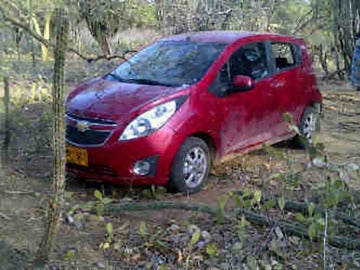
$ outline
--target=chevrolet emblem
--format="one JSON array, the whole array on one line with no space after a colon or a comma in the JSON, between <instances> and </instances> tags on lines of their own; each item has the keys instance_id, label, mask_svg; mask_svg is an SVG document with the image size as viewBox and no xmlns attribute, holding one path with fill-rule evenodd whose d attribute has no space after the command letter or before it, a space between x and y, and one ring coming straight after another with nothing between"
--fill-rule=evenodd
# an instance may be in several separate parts
<instances>
[{"instance_id":1,"label":"chevrolet emblem","mask_svg":"<svg viewBox=\"0 0 360 270\"><path fill-rule=\"evenodd\" d=\"M84 132L88 130L89 128L89 123L85 121L78 121L76 125L77 129L81 132Z\"/></svg>"}]
</instances>

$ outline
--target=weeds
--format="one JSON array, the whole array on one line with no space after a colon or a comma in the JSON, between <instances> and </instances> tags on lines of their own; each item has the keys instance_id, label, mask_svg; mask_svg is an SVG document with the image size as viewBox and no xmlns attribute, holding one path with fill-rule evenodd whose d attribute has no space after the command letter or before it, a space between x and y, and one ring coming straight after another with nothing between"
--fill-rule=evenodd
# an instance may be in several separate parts
<instances>
[{"instance_id":1,"label":"weeds","mask_svg":"<svg viewBox=\"0 0 360 270\"><path fill-rule=\"evenodd\" d=\"M34 146L31 152L38 153L44 152L50 149L51 143L51 129L52 119L50 114L46 112L42 112L44 113L39 118L34 121L32 121L24 117L18 123L23 127L25 132L29 137L29 141L33 143Z\"/></svg>"}]
</instances>

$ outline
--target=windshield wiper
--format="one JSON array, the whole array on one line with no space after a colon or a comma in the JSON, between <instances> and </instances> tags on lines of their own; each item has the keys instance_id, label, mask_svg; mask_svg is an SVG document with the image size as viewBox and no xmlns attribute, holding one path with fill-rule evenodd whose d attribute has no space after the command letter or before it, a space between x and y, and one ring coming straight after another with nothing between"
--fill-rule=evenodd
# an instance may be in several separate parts
<instances>
[{"instance_id":1,"label":"windshield wiper","mask_svg":"<svg viewBox=\"0 0 360 270\"><path fill-rule=\"evenodd\" d=\"M109 73L108 75L112 77L121 82L134 83L144 84L149 85L154 85L171 86L179 86L178 84L174 84L166 83L154 80L148 79L137 79L133 78L131 79L123 78L113 73Z\"/></svg>"},{"instance_id":2,"label":"windshield wiper","mask_svg":"<svg viewBox=\"0 0 360 270\"><path fill-rule=\"evenodd\" d=\"M122 79L124 82L135 83L150 85L154 85L171 86L178 86L178 85L167 83L162 82L154 80L148 79L137 79L133 78L135 79Z\"/></svg>"},{"instance_id":3,"label":"windshield wiper","mask_svg":"<svg viewBox=\"0 0 360 270\"><path fill-rule=\"evenodd\" d=\"M125 82L126 80L117 75L113 73L109 73L108 75L112 77L121 82Z\"/></svg>"}]
</instances>

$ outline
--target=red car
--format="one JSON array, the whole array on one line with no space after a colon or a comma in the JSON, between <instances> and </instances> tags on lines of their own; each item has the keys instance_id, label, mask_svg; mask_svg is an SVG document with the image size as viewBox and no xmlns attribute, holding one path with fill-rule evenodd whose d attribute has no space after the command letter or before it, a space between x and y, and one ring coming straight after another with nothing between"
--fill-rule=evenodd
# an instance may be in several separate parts
<instances>
[{"instance_id":1,"label":"red car","mask_svg":"<svg viewBox=\"0 0 360 270\"><path fill-rule=\"evenodd\" d=\"M322 97L317 87L310 56L303 40L295 37L266 33L214 31L178 35L161 39L145 48L120 65L110 73L83 83L69 94L66 105L67 170L78 177L116 183L165 185L174 191L191 193L199 191L207 179L211 164L230 154L249 151L261 147L263 143L270 144L290 139L296 135L284 120L283 113L289 113L307 139L311 142Z\"/></svg>"}]
</instances>

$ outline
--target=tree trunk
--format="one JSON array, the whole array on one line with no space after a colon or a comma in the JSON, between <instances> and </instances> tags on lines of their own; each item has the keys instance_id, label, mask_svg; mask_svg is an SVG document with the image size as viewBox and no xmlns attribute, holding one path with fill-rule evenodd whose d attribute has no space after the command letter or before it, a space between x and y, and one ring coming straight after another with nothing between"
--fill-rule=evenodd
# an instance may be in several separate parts
<instances>
[{"instance_id":1,"label":"tree trunk","mask_svg":"<svg viewBox=\"0 0 360 270\"><path fill-rule=\"evenodd\" d=\"M64 112L65 114L64 103L64 76L65 54L67 43L69 27L68 19L63 10L56 10L57 33L56 34L56 45L54 51L54 55L55 61L54 66L53 89L53 104L52 108L53 112L53 126L52 130L53 134L53 183L51 196L45 222L45 233L39 247L35 263L35 267L42 267L48 260L56 234L59 223L63 201L63 196L65 185L65 140L64 142L65 133Z\"/></svg>"},{"instance_id":2,"label":"tree trunk","mask_svg":"<svg viewBox=\"0 0 360 270\"><path fill-rule=\"evenodd\" d=\"M38 35L43 37L45 40L49 40L50 38L50 29L51 17L51 13L46 13L44 17L44 29L43 33L41 33L40 24L39 26L38 20L34 17L33 16L32 20L34 27L35 30ZM48 60L48 47L43 44L41 44L41 52L43 62Z\"/></svg>"},{"instance_id":3,"label":"tree trunk","mask_svg":"<svg viewBox=\"0 0 360 270\"><path fill-rule=\"evenodd\" d=\"M324 52L323 47L322 43L321 45L320 43L319 50L319 60L326 77L329 75L328 67L326 59L326 52Z\"/></svg>"},{"instance_id":4,"label":"tree trunk","mask_svg":"<svg viewBox=\"0 0 360 270\"><path fill-rule=\"evenodd\" d=\"M108 38L105 34L99 34L100 43L100 47L102 52L107 55L111 55L112 54L112 50L111 45Z\"/></svg>"},{"instance_id":5,"label":"tree trunk","mask_svg":"<svg viewBox=\"0 0 360 270\"><path fill-rule=\"evenodd\" d=\"M10 121L9 108L10 98L9 81L8 77L4 77L4 110L5 108L4 117L4 124L3 128L4 132L3 151L2 152L2 162L5 168L6 164L7 166L9 153L10 133Z\"/></svg>"}]
</instances>

